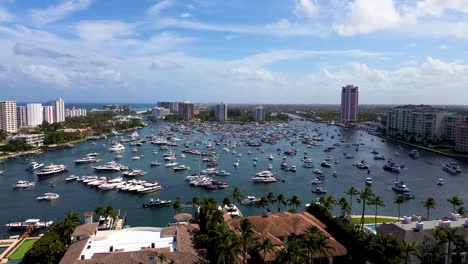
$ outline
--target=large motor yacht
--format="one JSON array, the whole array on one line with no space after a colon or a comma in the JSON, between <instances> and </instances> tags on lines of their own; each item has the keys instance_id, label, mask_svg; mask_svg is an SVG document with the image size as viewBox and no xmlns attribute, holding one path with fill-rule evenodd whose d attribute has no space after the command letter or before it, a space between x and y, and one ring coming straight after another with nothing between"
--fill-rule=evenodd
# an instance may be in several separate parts
<instances>
[{"instance_id":1,"label":"large motor yacht","mask_svg":"<svg viewBox=\"0 0 468 264\"><path fill-rule=\"evenodd\" d=\"M273 173L269 171L261 171L263 172L256 173L256 175L251 179L255 182L269 183L273 182L277 182L279 180L275 177L274 177Z\"/></svg>"},{"instance_id":2,"label":"large motor yacht","mask_svg":"<svg viewBox=\"0 0 468 264\"><path fill-rule=\"evenodd\" d=\"M64 165L58 165L50 164L52 165L45 166L43 169L36 173L36 175L40 178L46 177L61 173L65 172L68 170L66 166Z\"/></svg>"}]
</instances>

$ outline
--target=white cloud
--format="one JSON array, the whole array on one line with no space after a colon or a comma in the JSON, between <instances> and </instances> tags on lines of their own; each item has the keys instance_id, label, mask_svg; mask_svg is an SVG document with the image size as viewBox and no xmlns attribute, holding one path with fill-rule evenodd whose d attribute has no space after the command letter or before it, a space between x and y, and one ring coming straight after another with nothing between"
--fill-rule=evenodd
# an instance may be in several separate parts
<instances>
[{"instance_id":1,"label":"white cloud","mask_svg":"<svg viewBox=\"0 0 468 264\"><path fill-rule=\"evenodd\" d=\"M31 18L33 22L40 26L54 22L62 19L75 12L87 9L91 4L93 0L67 0L57 5L51 6L44 9L34 9L30 11Z\"/></svg>"},{"instance_id":2,"label":"white cloud","mask_svg":"<svg viewBox=\"0 0 468 264\"><path fill-rule=\"evenodd\" d=\"M444 50L450 48L446 45L443 44L438 47L442 50Z\"/></svg>"},{"instance_id":3,"label":"white cloud","mask_svg":"<svg viewBox=\"0 0 468 264\"><path fill-rule=\"evenodd\" d=\"M121 37L130 36L134 34L134 26L135 25L119 21L105 20L100 20L98 21L84 21L79 23L76 27L76 31L79 37L85 42L98 44L99 43L115 39Z\"/></svg>"},{"instance_id":4,"label":"white cloud","mask_svg":"<svg viewBox=\"0 0 468 264\"><path fill-rule=\"evenodd\" d=\"M11 14L5 9L1 7L0 8L0 22L5 22L10 21L15 17Z\"/></svg>"},{"instance_id":5,"label":"white cloud","mask_svg":"<svg viewBox=\"0 0 468 264\"><path fill-rule=\"evenodd\" d=\"M464 0L421 0L417 2L417 3L411 15L418 16L430 16L441 17L445 11L453 11L465 13L468 13L468 1Z\"/></svg>"},{"instance_id":6,"label":"white cloud","mask_svg":"<svg viewBox=\"0 0 468 264\"><path fill-rule=\"evenodd\" d=\"M300 16L304 15L309 18L313 18L317 16L319 9L317 3L313 0L296 0L295 13L296 15Z\"/></svg>"},{"instance_id":7,"label":"white cloud","mask_svg":"<svg viewBox=\"0 0 468 264\"><path fill-rule=\"evenodd\" d=\"M416 43L412 42L413 43L409 43L407 46L407 47L412 48L414 48L418 45Z\"/></svg>"},{"instance_id":8,"label":"white cloud","mask_svg":"<svg viewBox=\"0 0 468 264\"><path fill-rule=\"evenodd\" d=\"M181 18L187 18L191 16L191 14L186 12L182 13L180 15Z\"/></svg>"},{"instance_id":9,"label":"white cloud","mask_svg":"<svg viewBox=\"0 0 468 264\"><path fill-rule=\"evenodd\" d=\"M337 33L344 36L352 36L352 35L369 33L377 30L394 28L400 25L402 19L395 7L393 0L381 0L377 1L373 0L356 0L353 2L349 2L348 7L350 15L348 19L338 24L334 24L334 28Z\"/></svg>"},{"instance_id":10,"label":"white cloud","mask_svg":"<svg viewBox=\"0 0 468 264\"><path fill-rule=\"evenodd\" d=\"M155 16L159 15L162 11L173 6L175 4L175 0L162 0L160 1L159 1L148 9L148 13L151 15Z\"/></svg>"},{"instance_id":11,"label":"white cloud","mask_svg":"<svg viewBox=\"0 0 468 264\"><path fill-rule=\"evenodd\" d=\"M54 84L60 87L70 87L71 82L64 72L60 69L46 65L38 64L32 64L23 68L23 73L35 80L44 83Z\"/></svg>"}]
</instances>

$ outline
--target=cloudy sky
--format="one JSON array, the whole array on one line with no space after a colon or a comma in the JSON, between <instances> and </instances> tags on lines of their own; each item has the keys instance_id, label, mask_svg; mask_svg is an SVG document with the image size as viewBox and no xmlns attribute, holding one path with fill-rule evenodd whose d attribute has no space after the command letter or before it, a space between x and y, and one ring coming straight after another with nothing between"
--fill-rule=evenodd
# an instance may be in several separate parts
<instances>
[{"instance_id":1,"label":"cloudy sky","mask_svg":"<svg viewBox=\"0 0 468 264\"><path fill-rule=\"evenodd\" d=\"M0 0L0 100L41 101L60 96L69 102L154 102L162 100L189 100L197 102L258 103L339 103L340 87L351 83L360 87L360 103L375 104L426 103L431 104L468 104L468 0L240 0L230 1L208 0L54 0L40 1L18 0Z\"/></svg>"}]
</instances>

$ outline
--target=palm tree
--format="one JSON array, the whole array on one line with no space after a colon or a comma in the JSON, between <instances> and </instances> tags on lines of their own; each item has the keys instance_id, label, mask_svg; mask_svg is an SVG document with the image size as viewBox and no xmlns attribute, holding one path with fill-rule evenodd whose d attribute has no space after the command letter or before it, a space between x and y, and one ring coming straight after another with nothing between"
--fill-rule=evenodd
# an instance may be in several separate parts
<instances>
[{"instance_id":1,"label":"palm tree","mask_svg":"<svg viewBox=\"0 0 468 264\"><path fill-rule=\"evenodd\" d=\"M341 216L344 217L345 215L350 213L351 209L350 205L347 200L347 199L343 197L339 199L338 204L340 207L341 212Z\"/></svg>"},{"instance_id":2,"label":"palm tree","mask_svg":"<svg viewBox=\"0 0 468 264\"><path fill-rule=\"evenodd\" d=\"M241 241L242 253L243 259L243 263L247 263L247 250L250 242L252 242L252 238L254 233L252 224L248 218L244 218L240 221L240 225L241 237L240 235Z\"/></svg>"},{"instance_id":3,"label":"palm tree","mask_svg":"<svg viewBox=\"0 0 468 264\"><path fill-rule=\"evenodd\" d=\"M193 215L194 218L197 217L199 216L196 216L195 207L196 205L200 205L201 203L201 201L199 197L197 196L195 196L191 199L193 200L189 203L192 205Z\"/></svg>"},{"instance_id":4,"label":"palm tree","mask_svg":"<svg viewBox=\"0 0 468 264\"><path fill-rule=\"evenodd\" d=\"M222 204L223 208L225 206L231 206L232 204L229 198L227 197L226 197L222 200Z\"/></svg>"},{"instance_id":5,"label":"palm tree","mask_svg":"<svg viewBox=\"0 0 468 264\"><path fill-rule=\"evenodd\" d=\"M353 186L352 186L344 193L348 195L349 195L350 199L349 197L350 209L350 210L352 214L353 206L353 196L355 196L359 194L359 191Z\"/></svg>"},{"instance_id":6,"label":"palm tree","mask_svg":"<svg viewBox=\"0 0 468 264\"><path fill-rule=\"evenodd\" d=\"M103 217L107 223L107 219L111 218L113 221L114 222L118 217L117 213L112 206L108 206L104 208L103 207L99 207L95 208L94 213L99 217L97 218ZM112 226L113 225L109 225L109 230Z\"/></svg>"},{"instance_id":7,"label":"palm tree","mask_svg":"<svg viewBox=\"0 0 468 264\"><path fill-rule=\"evenodd\" d=\"M233 190L232 194L231 195L233 199L239 203L241 203L243 198L244 198L244 197L241 192L236 186Z\"/></svg>"},{"instance_id":8,"label":"palm tree","mask_svg":"<svg viewBox=\"0 0 468 264\"><path fill-rule=\"evenodd\" d=\"M183 210L182 205L179 198L177 198L172 204L172 209L174 210L174 214L180 213Z\"/></svg>"},{"instance_id":9,"label":"palm tree","mask_svg":"<svg viewBox=\"0 0 468 264\"><path fill-rule=\"evenodd\" d=\"M276 201L278 206L278 212L282 211L281 210L281 206L285 206L287 205L286 198L283 194L280 194L276 197Z\"/></svg>"},{"instance_id":10,"label":"palm tree","mask_svg":"<svg viewBox=\"0 0 468 264\"><path fill-rule=\"evenodd\" d=\"M383 207L385 206L384 202L381 198L380 196L373 196L369 202L370 205L374 205L375 207L375 213L374 224L374 228L376 228L377 221L378 209L379 206Z\"/></svg>"},{"instance_id":11,"label":"palm tree","mask_svg":"<svg viewBox=\"0 0 468 264\"><path fill-rule=\"evenodd\" d=\"M450 197L447 201L451 204L452 204L453 208L452 213L455 213L456 209L456 207L461 206L463 205L463 201L457 196L452 196L454 197Z\"/></svg>"},{"instance_id":12,"label":"palm tree","mask_svg":"<svg viewBox=\"0 0 468 264\"><path fill-rule=\"evenodd\" d=\"M425 247L423 251L423 254L425 261L427 257L428 258L427 260L428 262L426 263L439 263L439 260L443 254L442 250L439 244L437 243L433 244L430 244Z\"/></svg>"},{"instance_id":13,"label":"palm tree","mask_svg":"<svg viewBox=\"0 0 468 264\"><path fill-rule=\"evenodd\" d=\"M333 208L333 207L337 202L333 195L329 195L321 202L324 207L325 207L328 212L331 212Z\"/></svg>"},{"instance_id":14,"label":"palm tree","mask_svg":"<svg viewBox=\"0 0 468 264\"><path fill-rule=\"evenodd\" d=\"M400 210L401 204L403 204L406 200L404 196L400 194L401 195L397 195L394 199L394 203L397 204L398 212L398 221L400 221L401 212Z\"/></svg>"},{"instance_id":15,"label":"palm tree","mask_svg":"<svg viewBox=\"0 0 468 264\"><path fill-rule=\"evenodd\" d=\"M237 236L231 229L229 229L225 223L218 223L213 230L209 231L209 236L211 239L211 244L214 248L216 261L214 262L221 264L237 263L238 261L240 251L241 251L239 238Z\"/></svg>"},{"instance_id":16,"label":"palm tree","mask_svg":"<svg viewBox=\"0 0 468 264\"><path fill-rule=\"evenodd\" d=\"M362 202L362 209L361 220L360 224L362 230L364 226L364 219L366 204L373 196L374 195L371 189L367 186L366 186L364 190L360 192L359 193L359 201Z\"/></svg>"},{"instance_id":17,"label":"palm tree","mask_svg":"<svg viewBox=\"0 0 468 264\"><path fill-rule=\"evenodd\" d=\"M267 200L269 205L275 203L276 201L276 197L274 193L273 192L269 192L266 194L266 198Z\"/></svg>"},{"instance_id":18,"label":"palm tree","mask_svg":"<svg viewBox=\"0 0 468 264\"><path fill-rule=\"evenodd\" d=\"M81 221L80 216L78 212L70 211L69 211L66 218L64 219L63 223L62 236L67 239L67 243L70 244L71 242L71 237L76 227L81 224Z\"/></svg>"},{"instance_id":19,"label":"palm tree","mask_svg":"<svg viewBox=\"0 0 468 264\"><path fill-rule=\"evenodd\" d=\"M465 215L466 211L466 210L463 206L459 206L457 209L457 213L462 216Z\"/></svg>"},{"instance_id":20,"label":"palm tree","mask_svg":"<svg viewBox=\"0 0 468 264\"><path fill-rule=\"evenodd\" d=\"M417 253L416 244L417 243L413 242L407 243L404 239L402 245L402 250L405 254L405 262L403 263L408 263L408 261L409 255Z\"/></svg>"},{"instance_id":21,"label":"palm tree","mask_svg":"<svg viewBox=\"0 0 468 264\"><path fill-rule=\"evenodd\" d=\"M434 198L430 197L428 198L427 198L421 202L421 205L427 209L427 218L429 221L430 213L430 209L435 209L437 206L437 204Z\"/></svg>"},{"instance_id":22,"label":"palm tree","mask_svg":"<svg viewBox=\"0 0 468 264\"><path fill-rule=\"evenodd\" d=\"M454 228L442 228L443 232L442 237L442 242L444 242L448 243L447 250L447 264L450 264L452 254L452 250L451 247L455 241L459 240L461 236L458 232L459 232L459 230Z\"/></svg>"},{"instance_id":23,"label":"palm tree","mask_svg":"<svg viewBox=\"0 0 468 264\"><path fill-rule=\"evenodd\" d=\"M266 255L274 250L274 247L269 239L265 239L261 244L260 242L258 249L260 250L258 251L263 251L263 257L264 261L266 259Z\"/></svg>"},{"instance_id":24,"label":"palm tree","mask_svg":"<svg viewBox=\"0 0 468 264\"><path fill-rule=\"evenodd\" d=\"M265 198L267 197L261 197L259 201L256 203L257 207L262 208L262 216L265 212L263 211L265 211L265 207L269 204L267 199Z\"/></svg>"},{"instance_id":25,"label":"palm tree","mask_svg":"<svg viewBox=\"0 0 468 264\"><path fill-rule=\"evenodd\" d=\"M290 207L291 205L295 211L296 210L298 206L299 207L300 207L302 203L301 202L298 196L294 195L289 199L287 200Z\"/></svg>"},{"instance_id":26,"label":"palm tree","mask_svg":"<svg viewBox=\"0 0 468 264\"><path fill-rule=\"evenodd\" d=\"M315 226L309 226L303 236L300 239L302 247L306 250L306 254L307 258L311 264L312 264L315 257L320 257L330 255L334 248L330 245L328 240L319 229Z\"/></svg>"}]
</instances>

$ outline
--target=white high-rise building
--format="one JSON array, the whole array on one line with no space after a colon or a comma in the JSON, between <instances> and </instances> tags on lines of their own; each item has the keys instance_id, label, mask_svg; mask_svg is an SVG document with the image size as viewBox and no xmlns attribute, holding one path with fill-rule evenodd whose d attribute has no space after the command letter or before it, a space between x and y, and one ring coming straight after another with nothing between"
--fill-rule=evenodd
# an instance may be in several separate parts
<instances>
[{"instance_id":1,"label":"white high-rise building","mask_svg":"<svg viewBox=\"0 0 468 264\"><path fill-rule=\"evenodd\" d=\"M55 123L55 108L52 106L43 106L43 120L49 123Z\"/></svg>"},{"instance_id":2,"label":"white high-rise building","mask_svg":"<svg viewBox=\"0 0 468 264\"><path fill-rule=\"evenodd\" d=\"M16 109L17 125L18 129L20 127L27 126L27 110L26 106L17 106Z\"/></svg>"},{"instance_id":3,"label":"white high-rise building","mask_svg":"<svg viewBox=\"0 0 468 264\"><path fill-rule=\"evenodd\" d=\"M2 101L4 102L0 102L0 129L9 133L15 133L17 130L16 109L16 102L14 101Z\"/></svg>"},{"instance_id":4,"label":"white high-rise building","mask_svg":"<svg viewBox=\"0 0 468 264\"><path fill-rule=\"evenodd\" d=\"M54 107L55 109L55 122L64 122L65 120L65 107L64 100L60 98L59 99L50 101L49 104L49 105Z\"/></svg>"},{"instance_id":5,"label":"white high-rise building","mask_svg":"<svg viewBox=\"0 0 468 264\"><path fill-rule=\"evenodd\" d=\"M31 104L27 104L27 125L30 126L37 126L43 123L43 111L42 104L38 103L29 103Z\"/></svg>"},{"instance_id":6,"label":"white high-rise building","mask_svg":"<svg viewBox=\"0 0 468 264\"><path fill-rule=\"evenodd\" d=\"M218 121L227 121L227 105L223 103L222 103L215 105L215 119Z\"/></svg>"},{"instance_id":7,"label":"white high-rise building","mask_svg":"<svg viewBox=\"0 0 468 264\"><path fill-rule=\"evenodd\" d=\"M263 106L259 106L255 108L255 121L257 122L261 122L265 121L265 112Z\"/></svg>"}]
</instances>

